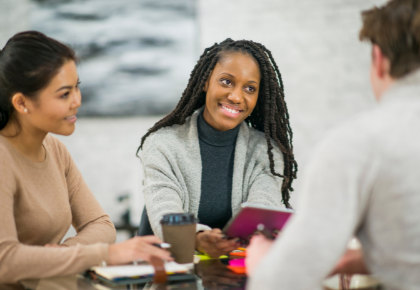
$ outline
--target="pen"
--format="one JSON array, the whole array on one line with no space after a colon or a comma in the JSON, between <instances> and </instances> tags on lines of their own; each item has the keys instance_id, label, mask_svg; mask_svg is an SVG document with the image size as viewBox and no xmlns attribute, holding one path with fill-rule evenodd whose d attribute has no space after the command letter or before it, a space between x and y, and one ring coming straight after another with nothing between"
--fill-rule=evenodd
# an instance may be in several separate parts
<instances>
[{"instance_id":1,"label":"pen","mask_svg":"<svg viewBox=\"0 0 420 290\"><path fill-rule=\"evenodd\" d=\"M264 224L258 224L257 227L257 231L264 235L267 239L274 240L274 238L272 234L268 231Z\"/></svg>"},{"instance_id":2,"label":"pen","mask_svg":"<svg viewBox=\"0 0 420 290\"><path fill-rule=\"evenodd\" d=\"M171 248L171 245L168 243L153 243L152 245L157 247L159 248L166 249Z\"/></svg>"}]
</instances>

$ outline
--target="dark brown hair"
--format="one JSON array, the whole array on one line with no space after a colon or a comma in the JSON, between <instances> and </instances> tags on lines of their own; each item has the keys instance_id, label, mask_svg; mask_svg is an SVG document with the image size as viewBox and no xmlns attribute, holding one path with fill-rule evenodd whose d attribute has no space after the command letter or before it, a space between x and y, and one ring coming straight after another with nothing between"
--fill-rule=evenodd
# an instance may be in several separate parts
<instances>
[{"instance_id":1,"label":"dark brown hair","mask_svg":"<svg viewBox=\"0 0 420 290\"><path fill-rule=\"evenodd\" d=\"M11 100L14 94L19 92L30 98L35 99L40 90L46 87L66 61L70 60L77 61L74 51L71 48L39 32L33 31L25 31L17 34L10 38L3 49L0 52L0 130L4 128L14 114L14 108Z\"/></svg>"},{"instance_id":2,"label":"dark brown hair","mask_svg":"<svg viewBox=\"0 0 420 290\"><path fill-rule=\"evenodd\" d=\"M218 61L232 53L243 53L251 56L258 62L261 75L261 84L257 103L251 115L244 120L249 126L264 133L267 143L268 148L267 152L270 164L270 169L272 174L283 178L283 183L281 188L282 200L285 205L289 208L290 191L293 191L292 182L296 178L297 168L297 164L294 158L292 140L293 133L289 121L289 115L286 104L284 100L284 87L281 74L272 56L271 52L262 45L256 42L244 40L234 41L231 38L205 49L203 53L191 73L188 85L175 109L168 115L158 122L142 137L140 145L137 152L141 149L147 137L152 133L164 127L171 126L175 124L184 124L187 117L191 116L194 111L205 105L206 94L203 90L204 85ZM283 153L284 165L284 174L282 175L274 171L273 148L272 139Z\"/></svg>"},{"instance_id":3,"label":"dark brown hair","mask_svg":"<svg viewBox=\"0 0 420 290\"><path fill-rule=\"evenodd\" d=\"M359 34L360 40L367 40L379 46L383 54L389 59L391 64L390 75L394 78L400 78L420 67L420 0L392 0L379 8L375 7L362 13L363 26Z\"/></svg>"}]
</instances>

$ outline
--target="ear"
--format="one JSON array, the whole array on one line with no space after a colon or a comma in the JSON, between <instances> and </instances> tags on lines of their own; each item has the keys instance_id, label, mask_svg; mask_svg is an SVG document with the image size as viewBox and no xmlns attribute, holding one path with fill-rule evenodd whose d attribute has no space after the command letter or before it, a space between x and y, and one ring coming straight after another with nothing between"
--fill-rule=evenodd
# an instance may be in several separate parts
<instances>
[{"instance_id":1,"label":"ear","mask_svg":"<svg viewBox=\"0 0 420 290\"><path fill-rule=\"evenodd\" d=\"M14 106L15 110L21 114L27 114L28 112L27 103L27 98L21 93L17 93L13 95L12 100L13 108Z\"/></svg>"},{"instance_id":2,"label":"ear","mask_svg":"<svg viewBox=\"0 0 420 290\"><path fill-rule=\"evenodd\" d=\"M207 92L209 86L209 82L212 74L212 71L211 71L208 78L205 83L203 89L204 92Z\"/></svg>"},{"instance_id":3,"label":"ear","mask_svg":"<svg viewBox=\"0 0 420 290\"><path fill-rule=\"evenodd\" d=\"M207 92L209 84L209 79L207 79L203 87L203 91L206 92Z\"/></svg>"},{"instance_id":4,"label":"ear","mask_svg":"<svg viewBox=\"0 0 420 290\"><path fill-rule=\"evenodd\" d=\"M384 55L379 46L374 44L372 47L372 68L374 73L375 73L378 78L383 79L389 76L390 66L390 62L386 56Z\"/></svg>"}]
</instances>

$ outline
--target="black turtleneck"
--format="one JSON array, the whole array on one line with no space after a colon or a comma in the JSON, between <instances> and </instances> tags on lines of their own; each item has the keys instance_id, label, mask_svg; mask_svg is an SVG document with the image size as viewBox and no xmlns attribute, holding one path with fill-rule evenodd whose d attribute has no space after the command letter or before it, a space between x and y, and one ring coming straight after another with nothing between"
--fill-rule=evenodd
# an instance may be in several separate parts
<instances>
[{"instance_id":1,"label":"black turtleneck","mask_svg":"<svg viewBox=\"0 0 420 290\"><path fill-rule=\"evenodd\" d=\"M202 111L198 118L198 130L202 167L201 194L198 215L199 222L214 228L218 228L222 229L232 216L231 202L232 192L232 181L236 140L240 125L235 128L227 131L219 131L210 126L205 120Z\"/></svg>"}]
</instances>

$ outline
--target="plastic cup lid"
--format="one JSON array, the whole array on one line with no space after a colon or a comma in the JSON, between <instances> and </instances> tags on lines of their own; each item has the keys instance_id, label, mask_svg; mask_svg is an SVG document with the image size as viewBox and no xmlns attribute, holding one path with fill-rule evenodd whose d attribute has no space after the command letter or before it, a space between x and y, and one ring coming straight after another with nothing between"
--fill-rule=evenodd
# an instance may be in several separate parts
<instances>
[{"instance_id":1,"label":"plastic cup lid","mask_svg":"<svg viewBox=\"0 0 420 290\"><path fill-rule=\"evenodd\" d=\"M171 214L165 214L160 222L163 225L177 225L192 224L197 223L197 221L194 215L195 214L187 213L175 213Z\"/></svg>"}]
</instances>

